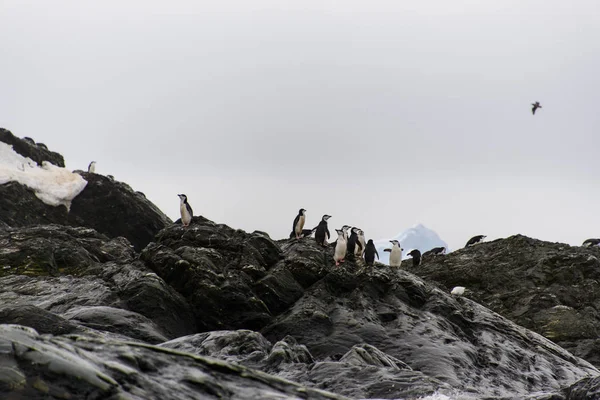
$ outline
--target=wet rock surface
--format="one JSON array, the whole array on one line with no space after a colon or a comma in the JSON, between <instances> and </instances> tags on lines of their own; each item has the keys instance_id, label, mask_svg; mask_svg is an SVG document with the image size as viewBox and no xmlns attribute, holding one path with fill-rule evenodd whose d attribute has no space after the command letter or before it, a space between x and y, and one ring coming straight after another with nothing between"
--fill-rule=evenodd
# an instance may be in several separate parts
<instances>
[{"instance_id":1,"label":"wet rock surface","mask_svg":"<svg viewBox=\"0 0 600 400\"><path fill-rule=\"evenodd\" d=\"M10 228L0 232L0 323L16 323L31 326L43 333L61 334L73 331L73 327L90 327L123 334L129 337L153 343L194 332L195 328L190 308L182 297L137 260L132 246L124 238L110 239L88 228L74 228L54 225L23 228Z\"/></svg>"},{"instance_id":2,"label":"wet rock surface","mask_svg":"<svg viewBox=\"0 0 600 400\"><path fill-rule=\"evenodd\" d=\"M189 229L176 226L165 229L144 251L142 257L155 272L191 300L200 299L194 306L198 321L212 321L212 325L204 325L201 330L230 329L248 329L261 332L269 343L279 343L289 337L306 348L312 362L293 363L295 368L269 369L266 362L247 361L243 356L237 361L303 383L353 397L397 398L431 394L437 390L460 390L483 396L525 396L535 392L556 392L580 379L598 373L594 367L540 336L521 327L467 298L456 297L409 273L377 264L373 269L349 260L340 268L334 266L331 248L321 249L309 238L279 242L280 252L269 242L264 253L273 255L267 259L256 256L255 247L245 244L254 234L244 234L201 218L195 218ZM257 313L250 308L253 298L261 304L261 319L248 320L236 315L238 304L228 299L235 299L246 304L244 313ZM254 337L247 341L260 350L255 355L260 359L268 359L271 350L264 342ZM223 358L222 350L209 351L210 346L201 345L201 352Z\"/></svg>"},{"instance_id":3,"label":"wet rock surface","mask_svg":"<svg viewBox=\"0 0 600 400\"><path fill-rule=\"evenodd\" d=\"M505 239L483 243L442 256L425 259L420 267L414 268L407 262L402 263L404 268L426 279L434 281L447 290L459 285L467 288L465 295L519 324L535 331L552 340L566 349L598 366L600 362L600 301L600 247L574 247L564 244L546 242L518 235Z\"/></svg>"},{"instance_id":4,"label":"wet rock surface","mask_svg":"<svg viewBox=\"0 0 600 400\"><path fill-rule=\"evenodd\" d=\"M42 336L30 328L0 324L0 396L7 399L159 399L163 400L198 399L245 399L249 400L262 399L312 399L319 400L344 398L333 394L303 387L299 385L264 373L214 359L145 344L114 339L106 339L85 335Z\"/></svg>"}]
</instances>

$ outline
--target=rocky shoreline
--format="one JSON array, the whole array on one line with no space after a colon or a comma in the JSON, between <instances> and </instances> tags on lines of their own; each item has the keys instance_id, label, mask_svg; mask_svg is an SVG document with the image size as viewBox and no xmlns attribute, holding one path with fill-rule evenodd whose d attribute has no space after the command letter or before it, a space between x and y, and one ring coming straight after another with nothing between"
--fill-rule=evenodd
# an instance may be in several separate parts
<instances>
[{"instance_id":1,"label":"rocky shoreline","mask_svg":"<svg viewBox=\"0 0 600 400\"><path fill-rule=\"evenodd\" d=\"M439 398L508 399L600 399L600 374L596 347L597 315L595 298L600 250L543 242L520 236L480 244L442 256L425 258L421 266L413 269L410 259L396 269L376 263L372 269L351 260L336 268L331 248L322 249L310 238L275 241L262 231L247 233L196 215L188 228L173 222L144 197L125 184L100 175L81 173L88 184L69 209L44 205L28 188L13 181L0 188L0 397L19 399L367 399L415 399L435 395ZM2 131L0 139L28 158L58 163L63 157ZM458 284L467 288L464 296L452 296L449 291Z\"/></svg>"}]
</instances>

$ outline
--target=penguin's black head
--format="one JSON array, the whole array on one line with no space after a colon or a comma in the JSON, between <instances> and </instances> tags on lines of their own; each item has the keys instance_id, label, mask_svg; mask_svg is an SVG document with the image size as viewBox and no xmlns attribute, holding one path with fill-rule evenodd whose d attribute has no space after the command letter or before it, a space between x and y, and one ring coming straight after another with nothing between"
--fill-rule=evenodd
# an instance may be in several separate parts
<instances>
[{"instance_id":1,"label":"penguin's black head","mask_svg":"<svg viewBox=\"0 0 600 400\"><path fill-rule=\"evenodd\" d=\"M390 240L389 242L393 244L398 244L399 246L399 241L397 240Z\"/></svg>"},{"instance_id":2,"label":"penguin's black head","mask_svg":"<svg viewBox=\"0 0 600 400\"><path fill-rule=\"evenodd\" d=\"M373 240L371 239L369 239L367 243L369 245L374 245Z\"/></svg>"},{"instance_id":3,"label":"penguin's black head","mask_svg":"<svg viewBox=\"0 0 600 400\"><path fill-rule=\"evenodd\" d=\"M351 227L347 225L343 225L342 228L343 231L346 231L351 228Z\"/></svg>"},{"instance_id":4,"label":"penguin's black head","mask_svg":"<svg viewBox=\"0 0 600 400\"><path fill-rule=\"evenodd\" d=\"M178 194L178 197L185 202L186 200L187 202L187 196L184 194Z\"/></svg>"},{"instance_id":5,"label":"penguin's black head","mask_svg":"<svg viewBox=\"0 0 600 400\"><path fill-rule=\"evenodd\" d=\"M343 230L340 229L336 229L336 231L338 234L339 235L343 235L344 231L343 233Z\"/></svg>"},{"instance_id":6,"label":"penguin's black head","mask_svg":"<svg viewBox=\"0 0 600 400\"><path fill-rule=\"evenodd\" d=\"M330 218L332 217L329 215L325 214L322 218L323 221L326 221Z\"/></svg>"},{"instance_id":7,"label":"penguin's black head","mask_svg":"<svg viewBox=\"0 0 600 400\"><path fill-rule=\"evenodd\" d=\"M306 210L302 208L299 210L299 214L301 215L305 215L303 214L307 211Z\"/></svg>"},{"instance_id":8,"label":"penguin's black head","mask_svg":"<svg viewBox=\"0 0 600 400\"><path fill-rule=\"evenodd\" d=\"M357 233L359 229L355 227L352 227L351 229L351 233Z\"/></svg>"}]
</instances>

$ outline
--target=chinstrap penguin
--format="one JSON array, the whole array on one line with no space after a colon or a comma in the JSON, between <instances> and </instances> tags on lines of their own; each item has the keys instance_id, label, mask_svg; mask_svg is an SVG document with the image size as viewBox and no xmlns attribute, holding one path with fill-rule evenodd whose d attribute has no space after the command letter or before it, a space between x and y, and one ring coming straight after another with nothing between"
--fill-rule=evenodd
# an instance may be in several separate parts
<instances>
[{"instance_id":1,"label":"chinstrap penguin","mask_svg":"<svg viewBox=\"0 0 600 400\"><path fill-rule=\"evenodd\" d=\"M588 239L583 242L582 246L589 247L596 246L600 245L600 239L596 238L591 238L589 239Z\"/></svg>"},{"instance_id":2,"label":"chinstrap penguin","mask_svg":"<svg viewBox=\"0 0 600 400\"><path fill-rule=\"evenodd\" d=\"M96 162L94 161L92 161L88 166L88 173L95 173Z\"/></svg>"},{"instance_id":3,"label":"chinstrap penguin","mask_svg":"<svg viewBox=\"0 0 600 400\"><path fill-rule=\"evenodd\" d=\"M340 263L345 261L345 257L347 250L347 242L345 238L344 239L344 234L343 230L336 229L338 236L334 252L334 261L338 267Z\"/></svg>"},{"instance_id":4,"label":"chinstrap penguin","mask_svg":"<svg viewBox=\"0 0 600 400\"><path fill-rule=\"evenodd\" d=\"M298 214L295 218L293 223L293 227L292 231L295 235L296 239L300 239L303 229L305 222L305 216L306 210L302 208L303 209L300 209Z\"/></svg>"},{"instance_id":5,"label":"chinstrap penguin","mask_svg":"<svg viewBox=\"0 0 600 400\"><path fill-rule=\"evenodd\" d=\"M355 252L356 245L360 246L360 243L358 243L358 228L354 227L352 227L350 232L351 232L347 242L347 250L348 254L354 256Z\"/></svg>"},{"instance_id":6,"label":"chinstrap penguin","mask_svg":"<svg viewBox=\"0 0 600 400\"><path fill-rule=\"evenodd\" d=\"M314 233L316 232L317 228L316 226L315 228L311 229L303 229L301 234L300 235L301 238L305 237L309 237ZM295 233L293 232L291 232L289 238L291 239L295 238Z\"/></svg>"},{"instance_id":7,"label":"chinstrap penguin","mask_svg":"<svg viewBox=\"0 0 600 400\"><path fill-rule=\"evenodd\" d=\"M347 242L348 238L348 231L351 227L348 225L343 225L341 229L342 230L344 235L344 238Z\"/></svg>"},{"instance_id":8,"label":"chinstrap penguin","mask_svg":"<svg viewBox=\"0 0 600 400\"><path fill-rule=\"evenodd\" d=\"M364 231L360 229L358 229L357 234L358 235L357 240L357 244L355 248L355 257L361 257L364 252L366 245L365 237L364 235Z\"/></svg>"},{"instance_id":9,"label":"chinstrap penguin","mask_svg":"<svg viewBox=\"0 0 600 400\"><path fill-rule=\"evenodd\" d=\"M445 247L435 247L426 252L422 255L424 258L430 256L444 255L446 250Z\"/></svg>"},{"instance_id":10,"label":"chinstrap penguin","mask_svg":"<svg viewBox=\"0 0 600 400\"><path fill-rule=\"evenodd\" d=\"M411 256L413 260L413 267L416 267L420 265L421 259L421 252L417 249L415 249L410 252L406 254L410 256Z\"/></svg>"},{"instance_id":11,"label":"chinstrap penguin","mask_svg":"<svg viewBox=\"0 0 600 400\"><path fill-rule=\"evenodd\" d=\"M379 260L379 256L376 248L372 239L369 239L366 245L364 255L365 263L369 266L374 266L375 257L376 255Z\"/></svg>"},{"instance_id":12,"label":"chinstrap penguin","mask_svg":"<svg viewBox=\"0 0 600 400\"><path fill-rule=\"evenodd\" d=\"M330 239L330 233L328 229L328 225L327 220L332 216L325 214L320 222L316 228L315 239L318 244L322 246L327 246L327 239Z\"/></svg>"},{"instance_id":13,"label":"chinstrap penguin","mask_svg":"<svg viewBox=\"0 0 600 400\"><path fill-rule=\"evenodd\" d=\"M477 235L468 240L468 241L465 246L466 247L468 247L481 242L482 240L486 238L486 236L484 235Z\"/></svg>"},{"instance_id":14,"label":"chinstrap penguin","mask_svg":"<svg viewBox=\"0 0 600 400\"><path fill-rule=\"evenodd\" d=\"M535 113L538 108L542 108L542 107L539 102L539 101L534 102L536 103L532 103L532 114L535 115Z\"/></svg>"},{"instance_id":15,"label":"chinstrap penguin","mask_svg":"<svg viewBox=\"0 0 600 400\"><path fill-rule=\"evenodd\" d=\"M191 222L193 215L193 211L187 200L187 196L184 194L177 194L180 199L180 210L182 225L188 227Z\"/></svg>"},{"instance_id":16,"label":"chinstrap penguin","mask_svg":"<svg viewBox=\"0 0 600 400\"><path fill-rule=\"evenodd\" d=\"M393 267L398 267L401 265L402 257L402 249L398 240L390 240L390 243L392 243L392 248L390 249L386 249L383 251L390 252L389 261L389 265Z\"/></svg>"}]
</instances>

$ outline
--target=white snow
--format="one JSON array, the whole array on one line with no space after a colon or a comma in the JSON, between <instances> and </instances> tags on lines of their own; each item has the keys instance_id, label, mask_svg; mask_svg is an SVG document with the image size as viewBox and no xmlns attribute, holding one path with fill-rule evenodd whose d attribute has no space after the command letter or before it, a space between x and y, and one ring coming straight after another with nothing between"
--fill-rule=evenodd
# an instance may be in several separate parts
<instances>
[{"instance_id":1,"label":"white snow","mask_svg":"<svg viewBox=\"0 0 600 400\"><path fill-rule=\"evenodd\" d=\"M40 200L49 205L54 206L64 205L68 210L72 201L85 187L88 183L79 175L71 172L64 168L58 167L48 162L43 162L41 167L34 161L29 158L24 157L14 151L11 145L0 142L0 185L12 182L17 182L33 190L35 194Z\"/></svg>"},{"instance_id":2,"label":"white snow","mask_svg":"<svg viewBox=\"0 0 600 400\"><path fill-rule=\"evenodd\" d=\"M442 246L446 248L446 254L450 251L447 244L439 237L437 233L421 224L418 224L408 229L391 238L378 240L374 242L380 257L380 262L389 265L389 257L390 253L382 251L386 248L391 248L391 244L388 240L398 240L403 250L401 259L406 260L406 254L413 249L419 249L422 253L436 247Z\"/></svg>"},{"instance_id":3,"label":"white snow","mask_svg":"<svg viewBox=\"0 0 600 400\"><path fill-rule=\"evenodd\" d=\"M461 286L456 286L458 287L454 287L451 292L452 295L462 296L463 295L466 288Z\"/></svg>"}]
</instances>

